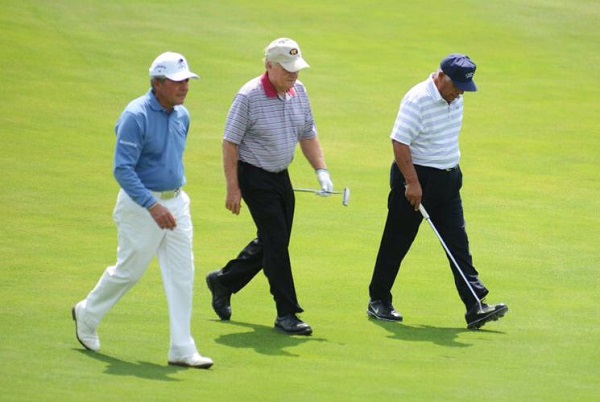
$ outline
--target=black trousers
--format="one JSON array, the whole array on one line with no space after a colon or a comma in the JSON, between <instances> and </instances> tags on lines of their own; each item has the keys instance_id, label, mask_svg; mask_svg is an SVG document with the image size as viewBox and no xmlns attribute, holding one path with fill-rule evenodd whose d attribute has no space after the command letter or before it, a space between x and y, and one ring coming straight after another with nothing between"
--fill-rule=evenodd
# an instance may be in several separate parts
<instances>
[{"instance_id":1,"label":"black trousers","mask_svg":"<svg viewBox=\"0 0 600 402\"><path fill-rule=\"evenodd\" d=\"M287 170L279 173L272 173L243 162L238 162L238 179L243 199L248 207L257 228L257 238L252 240L239 254L236 258L229 261L221 271L219 278L220 283L234 293L240 290L251 281L254 276L262 269L269 282L270 291L275 301L278 315L281 316L292 313L299 313L303 311L298 303L292 273L288 248L291 234L295 205L295 197Z\"/></svg>"},{"instance_id":2,"label":"black trousers","mask_svg":"<svg viewBox=\"0 0 600 402\"><path fill-rule=\"evenodd\" d=\"M443 170L415 165L418 176L423 192L422 204L427 210L433 223L480 300L487 295L488 291L480 281L469 250L469 243L466 231L460 192L462 185L462 174L459 166L449 170ZM405 181L397 165L393 162L390 174L390 191L388 199L388 213L369 289L370 299L392 303L391 290L400 268L401 263L414 241L423 218L418 210L416 212L405 197ZM477 303L472 293L450 259L448 258L457 291L467 310Z\"/></svg>"}]
</instances>

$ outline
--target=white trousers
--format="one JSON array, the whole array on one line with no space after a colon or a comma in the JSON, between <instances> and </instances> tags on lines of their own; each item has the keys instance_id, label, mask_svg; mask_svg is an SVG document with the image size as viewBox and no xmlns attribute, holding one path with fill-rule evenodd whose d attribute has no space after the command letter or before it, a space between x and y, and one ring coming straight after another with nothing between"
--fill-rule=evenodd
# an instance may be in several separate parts
<instances>
[{"instance_id":1,"label":"white trousers","mask_svg":"<svg viewBox=\"0 0 600 402\"><path fill-rule=\"evenodd\" d=\"M122 189L118 195L113 215L118 231L117 265L108 267L94 288L84 301L82 318L89 325L97 327L102 319L127 291L133 287L144 274L155 255L158 260L167 301L170 321L170 342L169 359L185 358L198 351L191 335L192 298L194 278L194 266L192 246L193 232L190 211L190 199L183 190L177 197L167 200L158 200L161 204L168 208L176 220L177 227L173 231L160 229L147 210L135 203Z\"/></svg>"}]
</instances>

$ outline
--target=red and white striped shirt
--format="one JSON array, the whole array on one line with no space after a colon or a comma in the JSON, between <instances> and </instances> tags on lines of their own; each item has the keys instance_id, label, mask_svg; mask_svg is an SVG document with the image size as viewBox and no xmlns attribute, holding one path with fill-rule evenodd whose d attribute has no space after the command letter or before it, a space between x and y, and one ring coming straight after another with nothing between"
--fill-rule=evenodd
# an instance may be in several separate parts
<instances>
[{"instance_id":1,"label":"red and white striped shirt","mask_svg":"<svg viewBox=\"0 0 600 402\"><path fill-rule=\"evenodd\" d=\"M305 88L300 81L296 81L293 87L281 99L266 74L253 79L244 85L235 96L227 117L224 133L225 140L238 145L238 152L239 160L272 172L280 172L286 169L293 160L296 144L301 140L313 138L317 135L311 108Z\"/></svg>"}]
</instances>

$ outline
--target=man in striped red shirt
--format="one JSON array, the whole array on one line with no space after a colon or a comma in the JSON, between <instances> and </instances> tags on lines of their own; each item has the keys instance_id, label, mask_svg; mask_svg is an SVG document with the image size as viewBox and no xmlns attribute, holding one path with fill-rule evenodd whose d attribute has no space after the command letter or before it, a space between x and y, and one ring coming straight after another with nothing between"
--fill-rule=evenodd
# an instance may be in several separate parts
<instances>
[{"instance_id":1,"label":"man in striped red shirt","mask_svg":"<svg viewBox=\"0 0 600 402\"><path fill-rule=\"evenodd\" d=\"M479 303L489 292L480 280L473 264L466 231L461 198L462 174L460 167L459 135L463 117L463 92L477 90L473 78L476 67L469 57L459 54L451 54L442 60L439 69L426 80L413 87L403 98L391 135L395 160L391 168L390 184L391 188L388 200L388 214L369 288L370 299L366 314L374 318L391 321L402 321L402 316L393 308L391 290L402 262L416 236L422 217L418 207L423 203L446 245L456 260L467 280L463 279L449 257L450 266L458 293L466 308L465 318L468 328L479 328L487 322L501 317L509 310L505 304L490 305Z\"/></svg>"},{"instance_id":2,"label":"man in striped red shirt","mask_svg":"<svg viewBox=\"0 0 600 402\"><path fill-rule=\"evenodd\" d=\"M299 71L310 66L302 57L298 44L289 38L279 38L265 48L265 74L249 81L238 92L230 108L226 123L223 144L223 164L227 187L226 208L236 215L240 213L242 198L249 209L257 228L257 237L248 244L235 259L230 260L221 270L210 273L206 278L208 286L212 293L212 307L222 320L229 320L231 316L230 296L244 287L262 268L268 280L271 292L275 301L277 312L275 327L289 334L310 335L313 329L296 315L303 311L297 300L288 250L294 213L295 199L287 168L293 159L295 147L299 143L304 155L315 170L323 195L333 192L333 185L323 156L305 87L298 79Z\"/></svg>"}]
</instances>

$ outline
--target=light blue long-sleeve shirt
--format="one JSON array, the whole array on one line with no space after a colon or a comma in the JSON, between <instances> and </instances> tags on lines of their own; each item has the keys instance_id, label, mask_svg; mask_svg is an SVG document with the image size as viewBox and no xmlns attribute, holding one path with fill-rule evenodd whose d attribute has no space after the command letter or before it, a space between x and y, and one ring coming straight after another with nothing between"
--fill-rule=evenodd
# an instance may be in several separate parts
<instances>
[{"instance_id":1,"label":"light blue long-sleeve shirt","mask_svg":"<svg viewBox=\"0 0 600 402\"><path fill-rule=\"evenodd\" d=\"M183 157L190 121L189 111L182 105L175 106L171 113L167 112L158 102L150 89L147 94L131 101L122 113L115 127L116 141L114 157L113 174L122 189L138 204L147 209L157 201L150 191L160 192L177 189L185 184Z\"/></svg>"}]
</instances>

